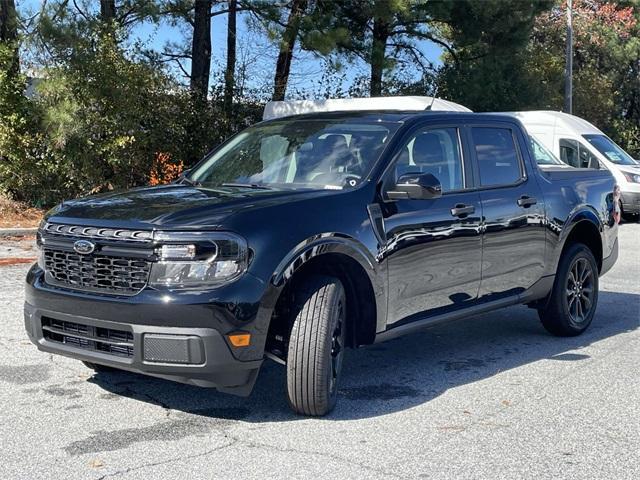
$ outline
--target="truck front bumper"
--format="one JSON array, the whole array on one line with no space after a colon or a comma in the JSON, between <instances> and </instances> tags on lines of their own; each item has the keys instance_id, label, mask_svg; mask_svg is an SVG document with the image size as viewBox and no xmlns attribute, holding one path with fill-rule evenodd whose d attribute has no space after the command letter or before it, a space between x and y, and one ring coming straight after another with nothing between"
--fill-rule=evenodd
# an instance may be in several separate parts
<instances>
[{"instance_id":1,"label":"truck front bumper","mask_svg":"<svg viewBox=\"0 0 640 480\"><path fill-rule=\"evenodd\" d=\"M42 351L64 355L80 360L203 387L212 387L224 392L244 396L251 392L263 360L264 340L266 333L260 329L257 314L246 318L246 306L242 316L234 312L232 298L236 288L225 291L226 301L221 300L220 292L215 293L217 300L210 298L201 299L202 294L188 294L172 301L170 295L156 291L125 298L110 297L60 290L50 287L43 282L42 271L35 267L28 273L24 311L25 328L31 341ZM249 347L235 348L227 341L226 334L236 331L250 333L252 343ZM260 281L249 278L254 290L261 290ZM251 285L244 285L251 292Z\"/></svg>"}]
</instances>

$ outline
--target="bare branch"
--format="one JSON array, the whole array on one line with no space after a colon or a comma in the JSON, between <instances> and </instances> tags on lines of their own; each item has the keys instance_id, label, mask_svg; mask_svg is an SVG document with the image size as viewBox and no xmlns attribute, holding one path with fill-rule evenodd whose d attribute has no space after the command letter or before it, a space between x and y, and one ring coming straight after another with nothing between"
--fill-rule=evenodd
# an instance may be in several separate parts
<instances>
[{"instance_id":1,"label":"bare branch","mask_svg":"<svg viewBox=\"0 0 640 480\"><path fill-rule=\"evenodd\" d=\"M89 20L89 18L85 13L79 6L76 1L77 0L73 0L73 3L75 8L82 17L88 22Z\"/></svg>"}]
</instances>

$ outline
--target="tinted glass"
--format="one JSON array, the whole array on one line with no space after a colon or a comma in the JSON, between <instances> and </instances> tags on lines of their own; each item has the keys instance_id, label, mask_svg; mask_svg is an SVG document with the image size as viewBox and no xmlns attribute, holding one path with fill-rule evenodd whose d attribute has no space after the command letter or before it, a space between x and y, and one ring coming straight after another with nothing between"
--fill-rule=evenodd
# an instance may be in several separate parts
<instances>
[{"instance_id":1,"label":"tinted glass","mask_svg":"<svg viewBox=\"0 0 640 480\"><path fill-rule=\"evenodd\" d=\"M512 133L510 129L480 127L476 127L472 129L472 136L478 161L480 174L480 181L482 186L499 185L508 185L517 182L521 177L521 171L520 164Z\"/></svg>"},{"instance_id":2,"label":"tinted glass","mask_svg":"<svg viewBox=\"0 0 640 480\"><path fill-rule=\"evenodd\" d=\"M398 124L377 122L366 123L357 119L327 119L323 120L295 120L271 122L250 127L233 138L208 158L202 161L194 170L189 178L205 188L211 188L236 184L279 187L284 188L338 188L355 186L367 176L388 140L398 128Z\"/></svg>"},{"instance_id":3,"label":"tinted glass","mask_svg":"<svg viewBox=\"0 0 640 480\"><path fill-rule=\"evenodd\" d=\"M443 192L462 189L464 187L462 162L458 131L454 128L419 130L401 149L395 165L395 171L396 181L401 176L408 173L432 173L441 183Z\"/></svg>"},{"instance_id":4,"label":"tinted glass","mask_svg":"<svg viewBox=\"0 0 640 480\"><path fill-rule=\"evenodd\" d=\"M535 160L538 165L563 165L563 163L550 151L540 143L532 137L529 137L531 145L532 152Z\"/></svg>"}]
</instances>

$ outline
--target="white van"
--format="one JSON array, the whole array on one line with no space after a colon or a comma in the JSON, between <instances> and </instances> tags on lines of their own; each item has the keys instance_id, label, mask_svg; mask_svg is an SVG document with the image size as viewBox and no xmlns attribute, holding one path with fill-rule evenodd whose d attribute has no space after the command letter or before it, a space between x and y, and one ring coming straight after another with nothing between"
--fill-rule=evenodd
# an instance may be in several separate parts
<instances>
[{"instance_id":1,"label":"white van","mask_svg":"<svg viewBox=\"0 0 640 480\"><path fill-rule=\"evenodd\" d=\"M267 120L289 116L318 112L363 111L371 110L376 111L386 110L411 111L422 111L426 110L443 111L472 112L467 107L444 99L425 96L397 96L395 97L383 97L336 99L310 100L271 101L266 104L263 114L263 120Z\"/></svg>"},{"instance_id":2,"label":"white van","mask_svg":"<svg viewBox=\"0 0 640 480\"><path fill-rule=\"evenodd\" d=\"M628 216L640 214L640 163L634 159L600 130L585 120L575 116L560 112L550 111L526 111L522 112L504 112L519 119L530 134L559 157L563 161L572 166L582 168L605 168L612 173L621 189L621 202L622 212Z\"/></svg>"}]
</instances>

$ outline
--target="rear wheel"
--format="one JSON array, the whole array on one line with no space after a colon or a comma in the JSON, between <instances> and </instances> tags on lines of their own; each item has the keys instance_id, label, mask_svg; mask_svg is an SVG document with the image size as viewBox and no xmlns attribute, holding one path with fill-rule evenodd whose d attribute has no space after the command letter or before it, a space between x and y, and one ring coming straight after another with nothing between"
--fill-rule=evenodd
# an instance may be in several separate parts
<instances>
[{"instance_id":1,"label":"rear wheel","mask_svg":"<svg viewBox=\"0 0 640 480\"><path fill-rule=\"evenodd\" d=\"M544 307L538 310L543 325L550 333L560 336L573 336L578 335L585 331L592 321L596 309L598 297L598 270L596 261L590 249L583 244L577 243L572 245L564 252L559 264L553 288Z\"/></svg>"},{"instance_id":2,"label":"rear wheel","mask_svg":"<svg viewBox=\"0 0 640 480\"><path fill-rule=\"evenodd\" d=\"M305 281L295 296L301 299L295 310L297 312L290 335L287 359L287 390L289 403L294 412L305 415L318 416L327 414L334 408L337 398L337 392L346 343L346 329L345 324L346 302L345 292L342 284L337 278L328 276L312 276Z\"/></svg>"}]
</instances>

